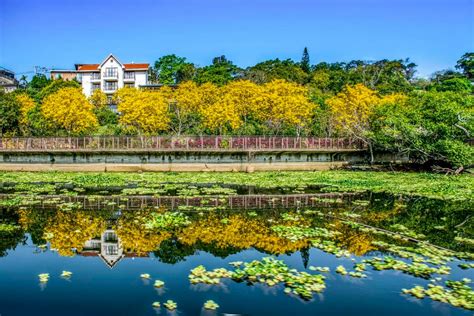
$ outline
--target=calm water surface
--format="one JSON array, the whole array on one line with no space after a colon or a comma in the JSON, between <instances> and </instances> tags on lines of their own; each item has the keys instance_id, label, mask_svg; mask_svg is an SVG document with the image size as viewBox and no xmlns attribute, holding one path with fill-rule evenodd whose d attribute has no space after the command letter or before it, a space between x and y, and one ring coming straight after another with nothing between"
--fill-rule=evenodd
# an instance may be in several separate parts
<instances>
[{"instance_id":1,"label":"calm water surface","mask_svg":"<svg viewBox=\"0 0 474 316\"><path fill-rule=\"evenodd\" d=\"M393 270L376 271L369 264L365 272L367 279L344 276L335 272L336 266L343 265L348 271L361 260L388 255L410 262L376 245L380 240L391 245L416 247L416 243L395 235L361 230L354 222L389 230L413 239L423 240L458 253L474 253L473 245L464 240L473 238L472 203L451 203L419 198L396 197L376 194L325 196L314 195L283 200L280 195L295 192L264 192L277 195L278 202L267 196L261 196L260 205L252 198L246 203L234 196L230 206L230 197L223 196L202 200L159 201L154 197L136 200L119 197L117 203L93 198L96 208L79 204L49 196L40 197L42 202L24 206L2 204L0 222L14 228L0 230L0 312L1 316L16 315L221 315L225 313L249 315L420 315L473 315L469 311L425 298L420 300L401 293L401 289L419 285L426 286L434 276L447 280L474 279L474 270L458 268L458 264L471 261L451 260L446 264L452 269L449 275L433 275L427 279ZM326 289L309 300L284 293L284 285L268 286L260 283L250 284L223 278L219 285L190 284L188 277L191 270L202 264L209 270L222 267L232 269L230 262L259 260L269 256L282 260L291 268L314 274L321 273L310 270L310 266L329 267L331 271L325 274ZM293 229L321 228L336 234L317 237L331 242L351 255L339 257L313 246L314 237L298 237ZM179 309L171 313L164 308L154 309L151 303L158 301L162 303L169 299L176 301ZM203 310L204 302L212 299L221 306L216 312ZM39 273L50 273L48 283L39 283ZM153 285L155 279L165 281L165 287L157 290ZM69 278L59 277L64 269L74 274ZM163 219L161 214L169 214L173 210L181 213ZM277 226L287 227L286 235L276 230ZM142 273L150 273L151 280L139 278Z\"/></svg>"}]
</instances>

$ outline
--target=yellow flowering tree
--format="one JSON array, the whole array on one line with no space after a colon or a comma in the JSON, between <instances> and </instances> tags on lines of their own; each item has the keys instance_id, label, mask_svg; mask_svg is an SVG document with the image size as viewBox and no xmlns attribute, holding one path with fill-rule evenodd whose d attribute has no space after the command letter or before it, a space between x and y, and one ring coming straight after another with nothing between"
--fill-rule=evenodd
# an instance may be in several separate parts
<instances>
[{"instance_id":1,"label":"yellow flowering tree","mask_svg":"<svg viewBox=\"0 0 474 316\"><path fill-rule=\"evenodd\" d=\"M240 121L239 125L243 123L245 126L250 121L257 120L261 112L265 110L264 107L266 103L263 87L247 80L238 80L230 83L223 87L223 94L222 103L228 107L232 108L236 115L240 116Z\"/></svg>"},{"instance_id":2,"label":"yellow flowering tree","mask_svg":"<svg viewBox=\"0 0 474 316\"><path fill-rule=\"evenodd\" d=\"M107 104L107 97L105 93L98 89L96 89L89 98L89 102L93 105L95 109L99 109L105 107Z\"/></svg>"},{"instance_id":3,"label":"yellow flowering tree","mask_svg":"<svg viewBox=\"0 0 474 316\"><path fill-rule=\"evenodd\" d=\"M172 120L171 129L179 136L183 131L191 129L200 124L200 110L202 103L203 94L200 87L192 81L187 81L180 84L173 93L171 104Z\"/></svg>"},{"instance_id":4,"label":"yellow flowering tree","mask_svg":"<svg viewBox=\"0 0 474 316\"><path fill-rule=\"evenodd\" d=\"M139 90L132 88L122 88L115 94L118 102L118 110L120 113L120 118L118 122L130 130L138 132L140 134L152 134L168 129L170 119L168 113L168 101L164 95L158 91Z\"/></svg>"},{"instance_id":5,"label":"yellow flowering tree","mask_svg":"<svg viewBox=\"0 0 474 316\"><path fill-rule=\"evenodd\" d=\"M308 92L306 88L300 85L282 80L275 80L263 86L265 96L262 101L264 110L260 114L262 119L266 121L269 126L277 133L285 126L294 126L298 137L305 126L306 127L315 111L315 104L308 99Z\"/></svg>"},{"instance_id":6,"label":"yellow flowering tree","mask_svg":"<svg viewBox=\"0 0 474 316\"><path fill-rule=\"evenodd\" d=\"M98 125L97 119L93 112L93 105L89 103L80 88L66 87L68 88L63 88L54 93L47 96L43 101L41 108L41 112L45 119L52 125L66 130L69 135L77 135L89 131Z\"/></svg>"},{"instance_id":7,"label":"yellow flowering tree","mask_svg":"<svg viewBox=\"0 0 474 316\"><path fill-rule=\"evenodd\" d=\"M406 98L403 94L393 94L381 97L374 91L361 84L351 86L346 86L343 91L339 93L335 96L327 100L326 103L330 109L335 127L341 135L358 138L368 145L371 155L371 161L374 160L372 149L372 144L369 136L370 124L370 118L376 108L382 104L397 102L396 103L401 104L405 102Z\"/></svg>"},{"instance_id":8,"label":"yellow flowering tree","mask_svg":"<svg viewBox=\"0 0 474 316\"><path fill-rule=\"evenodd\" d=\"M238 128L242 123L237 109L233 103L227 102L223 103L223 89L211 83L205 83L198 87L201 89L201 105L199 109L202 120L203 127L215 132L216 131L221 134L229 130Z\"/></svg>"},{"instance_id":9,"label":"yellow flowering tree","mask_svg":"<svg viewBox=\"0 0 474 316\"><path fill-rule=\"evenodd\" d=\"M16 96L16 98L20 104L20 111L21 115L19 120L20 124L24 126L28 124L28 113L35 107L35 103L33 99L25 93L21 93Z\"/></svg>"}]
</instances>

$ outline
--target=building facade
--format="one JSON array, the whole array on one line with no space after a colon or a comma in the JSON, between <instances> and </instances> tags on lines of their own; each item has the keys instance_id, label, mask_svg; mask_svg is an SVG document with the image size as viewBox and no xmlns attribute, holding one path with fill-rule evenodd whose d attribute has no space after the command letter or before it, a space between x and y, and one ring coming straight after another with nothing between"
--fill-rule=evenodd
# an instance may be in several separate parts
<instances>
[{"instance_id":1,"label":"building facade","mask_svg":"<svg viewBox=\"0 0 474 316\"><path fill-rule=\"evenodd\" d=\"M2 89L6 92L11 92L17 89L19 84L15 77L15 73L2 67L0 67L0 89Z\"/></svg>"},{"instance_id":2,"label":"building facade","mask_svg":"<svg viewBox=\"0 0 474 316\"><path fill-rule=\"evenodd\" d=\"M133 87L138 88L141 86L146 86L148 83L148 75L149 63L122 63L114 56L111 53L101 64L83 64L77 65L77 80L81 82L84 94L88 97L96 90L100 90L109 95L111 95L121 88L126 87Z\"/></svg>"},{"instance_id":3,"label":"building facade","mask_svg":"<svg viewBox=\"0 0 474 316\"><path fill-rule=\"evenodd\" d=\"M75 70L62 70L54 69L50 71L50 77L52 80L61 79L66 80L64 81L69 81L73 80L77 78L77 71Z\"/></svg>"}]
</instances>

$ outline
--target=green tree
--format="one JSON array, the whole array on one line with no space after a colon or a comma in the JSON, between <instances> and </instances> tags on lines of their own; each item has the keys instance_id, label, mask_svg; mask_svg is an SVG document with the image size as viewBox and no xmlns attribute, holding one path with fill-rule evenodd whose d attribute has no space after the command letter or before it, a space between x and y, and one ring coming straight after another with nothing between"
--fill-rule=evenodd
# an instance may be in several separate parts
<instances>
[{"instance_id":1,"label":"green tree","mask_svg":"<svg viewBox=\"0 0 474 316\"><path fill-rule=\"evenodd\" d=\"M462 70L464 75L470 80L473 81L474 79L474 54L473 52L470 52L466 53L458 60L456 65L456 69Z\"/></svg>"},{"instance_id":2,"label":"green tree","mask_svg":"<svg viewBox=\"0 0 474 316\"><path fill-rule=\"evenodd\" d=\"M301 69L306 73L309 73L311 69L310 68L310 59L307 47L305 47L303 53L300 65L301 65Z\"/></svg>"},{"instance_id":3,"label":"green tree","mask_svg":"<svg viewBox=\"0 0 474 316\"><path fill-rule=\"evenodd\" d=\"M462 77L463 78L451 78L438 82L436 82L430 85L430 89L432 89L436 91L446 91L461 92L470 93L472 90L472 86L470 81L466 78Z\"/></svg>"},{"instance_id":4,"label":"green tree","mask_svg":"<svg viewBox=\"0 0 474 316\"><path fill-rule=\"evenodd\" d=\"M78 81L74 81L76 80L66 81L61 78L55 80L54 80L53 80L46 86L43 88L41 90L37 95L37 96L40 102L41 101L48 96L64 88L82 88Z\"/></svg>"},{"instance_id":5,"label":"green tree","mask_svg":"<svg viewBox=\"0 0 474 316\"><path fill-rule=\"evenodd\" d=\"M165 84L175 84L183 81L192 79L194 72L194 65L186 62L186 58L177 56L174 54L163 56L156 61L152 70L152 79L160 83Z\"/></svg>"},{"instance_id":6,"label":"green tree","mask_svg":"<svg viewBox=\"0 0 474 316\"><path fill-rule=\"evenodd\" d=\"M474 147L467 144L474 131L474 98L468 94L449 92L438 92L434 91L428 92L412 92L405 104L394 102L385 104L377 108L371 119L371 131L375 144L379 149L406 154L411 158L423 163L438 164L448 164L456 167L474 164Z\"/></svg>"},{"instance_id":7,"label":"green tree","mask_svg":"<svg viewBox=\"0 0 474 316\"><path fill-rule=\"evenodd\" d=\"M203 67L198 69L194 80L199 84L208 83L212 83L221 86L226 84L235 79L241 70L223 55L214 58L211 65Z\"/></svg>"},{"instance_id":8,"label":"green tree","mask_svg":"<svg viewBox=\"0 0 474 316\"><path fill-rule=\"evenodd\" d=\"M26 88L29 95L37 101L39 101L39 94L43 88L44 88L49 85L52 80L48 79L44 74L37 74L33 76L32 80L28 83Z\"/></svg>"},{"instance_id":9,"label":"green tree","mask_svg":"<svg viewBox=\"0 0 474 316\"><path fill-rule=\"evenodd\" d=\"M2 90L0 90L0 136L2 136L6 133L10 134L14 134L19 131L19 123L21 116L21 110L20 112L21 104L13 94L6 93Z\"/></svg>"},{"instance_id":10,"label":"green tree","mask_svg":"<svg viewBox=\"0 0 474 316\"><path fill-rule=\"evenodd\" d=\"M253 66L246 69L244 75L244 79L249 80L258 84L268 83L274 80L283 79L283 80L300 84L304 84L307 80L308 74L304 72L298 63L296 63L290 59L285 60L276 59L272 60L268 60L257 64Z\"/></svg>"},{"instance_id":11,"label":"green tree","mask_svg":"<svg viewBox=\"0 0 474 316\"><path fill-rule=\"evenodd\" d=\"M353 85L361 83L367 87L378 91L382 94L386 94L402 92L405 93L411 91L412 87L410 81L416 71L416 65L408 60L388 60L384 59L379 61L371 62L356 60L349 62L346 66L346 70L348 74L348 83Z\"/></svg>"}]
</instances>

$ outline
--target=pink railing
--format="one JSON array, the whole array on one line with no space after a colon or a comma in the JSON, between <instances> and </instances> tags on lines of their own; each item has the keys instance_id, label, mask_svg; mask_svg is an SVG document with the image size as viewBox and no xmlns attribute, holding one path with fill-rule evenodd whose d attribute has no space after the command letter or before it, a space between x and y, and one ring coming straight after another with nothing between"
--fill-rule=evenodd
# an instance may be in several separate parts
<instances>
[{"instance_id":1,"label":"pink railing","mask_svg":"<svg viewBox=\"0 0 474 316\"><path fill-rule=\"evenodd\" d=\"M362 142L353 139L343 138L290 137L272 136L167 136L123 136L117 137L108 136L104 137L26 137L0 138L0 152L17 151L25 152L44 151L242 151L263 151L282 150L289 151L312 150L361 150L365 148Z\"/></svg>"}]
</instances>

